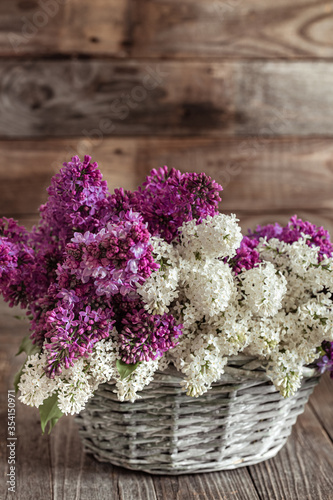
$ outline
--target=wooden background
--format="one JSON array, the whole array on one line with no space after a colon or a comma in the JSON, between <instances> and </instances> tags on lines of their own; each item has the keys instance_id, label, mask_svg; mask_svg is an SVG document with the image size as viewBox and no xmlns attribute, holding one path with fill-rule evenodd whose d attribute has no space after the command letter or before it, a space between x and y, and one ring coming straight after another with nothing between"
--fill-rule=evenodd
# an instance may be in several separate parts
<instances>
[{"instance_id":1,"label":"wooden background","mask_svg":"<svg viewBox=\"0 0 333 500\"><path fill-rule=\"evenodd\" d=\"M100 165L111 190L115 187L135 188L152 168L167 165L185 171L207 172L225 187L221 210L238 213L244 230L260 222L285 221L295 213L333 229L333 2L319 0L34 0L0 0L0 216L11 216L30 226L36 221L39 205L46 200L45 189L63 162L75 154L91 154ZM293 437L276 459L240 471L181 478L152 478L99 464L83 454L71 418L60 424L51 437L40 437L36 413L18 404L19 454L18 498L72 499L111 498L116 500L177 499L328 499L332 491L330 480L333 461L331 407L333 394L327 383L321 385L293 432ZM5 393L20 360L10 361L27 326L19 326L1 303L1 408L5 408ZM1 446L0 458L5 460L5 448ZM0 415L5 426L6 413L3 409Z\"/></svg>"},{"instance_id":2,"label":"wooden background","mask_svg":"<svg viewBox=\"0 0 333 500\"><path fill-rule=\"evenodd\" d=\"M45 201L50 178L71 155L90 153L99 164L111 189L121 185L130 189L140 183L151 168L165 165L191 171L206 171L224 186L222 210L239 214L244 229L257 223L277 220L285 222L290 215L297 213L332 229L333 183L333 7L332 1L312 0L275 0L122 0L1 0L0 12L0 214L15 217L29 225L36 219L38 205Z\"/></svg>"}]
</instances>

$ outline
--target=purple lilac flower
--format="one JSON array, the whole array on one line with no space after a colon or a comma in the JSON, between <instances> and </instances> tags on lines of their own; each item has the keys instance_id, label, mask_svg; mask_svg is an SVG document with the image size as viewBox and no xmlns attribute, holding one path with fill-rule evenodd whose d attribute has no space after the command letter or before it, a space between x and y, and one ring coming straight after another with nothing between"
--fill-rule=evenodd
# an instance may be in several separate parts
<instances>
[{"instance_id":1,"label":"purple lilac flower","mask_svg":"<svg viewBox=\"0 0 333 500\"><path fill-rule=\"evenodd\" d=\"M50 311L55 309L59 300L57 296L59 290L57 285L54 282L49 288L46 294L35 301L29 306L28 313L31 317L30 329L31 333L30 337L33 343L39 345L41 348L45 339L45 336L48 330L47 315Z\"/></svg>"},{"instance_id":2,"label":"purple lilac flower","mask_svg":"<svg viewBox=\"0 0 333 500\"><path fill-rule=\"evenodd\" d=\"M281 227L279 224L262 226L258 226L254 232L249 232L249 237L258 241L262 237L266 237L267 239L276 238L287 243L291 244L301 238L303 234L310 236L306 243L310 246L315 246L319 247L319 262L326 256L331 257L333 252L333 246L330 240L329 233L322 227L318 227L315 225L301 219L294 215L285 227Z\"/></svg>"},{"instance_id":3,"label":"purple lilac flower","mask_svg":"<svg viewBox=\"0 0 333 500\"><path fill-rule=\"evenodd\" d=\"M249 232L249 237L251 237L259 241L259 238L267 238L267 240L274 238L281 239L282 237L283 229L281 225L277 223L273 224L268 224L264 226L260 226L259 224L254 232L250 231Z\"/></svg>"},{"instance_id":4,"label":"purple lilac flower","mask_svg":"<svg viewBox=\"0 0 333 500\"><path fill-rule=\"evenodd\" d=\"M27 246L24 242L14 242L5 237L0 237L0 291L4 297L5 301L9 302L10 307L18 305L25 309L31 301L35 298L34 289L38 286L37 282L33 280L34 273L36 265L35 257L32 249ZM15 236L12 240L16 241Z\"/></svg>"},{"instance_id":5,"label":"purple lilac flower","mask_svg":"<svg viewBox=\"0 0 333 500\"><path fill-rule=\"evenodd\" d=\"M61 373L63 368L68 368L73 365L75 360L84 357L88 357L92 352L95 343L105 338L109 337L114 325L113 315L113 310L106 307L101 307L95 310L89 305L82 309L75 307L75 302L68 303L66 300L64 306L58 305L54 310L46 312L46 320L48 329L45 335L46 340L44 347L48 353L48 363L45 369L47 375L51 378Z\"/></svg>"},{"instance_id":6,"label":"purple lilac flower","mask_svg":"<svg viewBox=\"0 0 333 500\"><path fill-rule=\"evenodd\" d=\"M236 256L231 259L229 263L232 268L234 273L237 274L244 270L248 270L253 268L261 262L261 259L259 253L256 249L258 245L258 240L251 239L247 236L244 236L241 243L239 248L236 251Z\"/></svg>"},{"instance_id":7,"label":"purple lilac flower","mask_svg":"<svg viewBox=\"0 0 333 500\"><path fill-rule=\"evenodd\" d=\"M28 245L29 241L30 235L26 228L18 225L17 221L4 217L0 219L0 236L6 237L11 243L18 244L24 244Z\"/></svg>"},{"instance_id":8,"label":"purple lilac flower","mask_svg":"<svg viewBox=\"0 0 333 500\"><path fill-rule=\"evenodd\" d=\"M330 375L332 379L333 377L333 342L325 341L322 344L322 349L324 352L323 356L320 358L317 364L319 368L321 373L323 373L327 370L330 371Z\"/></svg>"},{"instance_id":9,"label":"purple lilac flower","mask_svg":"<svg viewBox=\"0 0 333 500\"><path fill-rule=\"evenodd\" d=\"M159 235L170 243L178 234L178 229L184 222L196 219L200 221L209 215L213 216L218 213L218 204L220 200L219 192L223 188L205 174L187 173L183 174L179 171L174 169L169 170L166 166L157 171L154 169L140 188L135 193L126 193L126 198L134 205L134 209L141 213L144 219L148 224L148 228L152 235Z\"/></svg>"},{"instance_id":10,"label":"purple lilac flower","mask_svg":"<svg viewBox=\"0 0 333 500\"><path fill-rule=\"evenodd\" d=\"M109 298L118 293L125 295L136 292L136 284L141 283L150 275L152 271L158 269L159 265L153 261L152 248L149 242L149 233L140 215L131 211L119 215L117 222L108 223L107 227L96 234L88 232L84 234L76 233L71 242L67 245L66 250L67 257L64 263L58 270L59 277L63 271L69 272L79 281L83 283L93 282L95 286L95 295Z\"/></svg>"},{"instance_id":11,"label":"purple lilac flower","mask_svg":"<svg viewBox=\"0 0 333 500\"><path fill-rule=\"evenodd\" d=\"M126 314L122 321L122 329L119 335L120 347L120 353L124 362L128 364L135 364L136 362L153 360L161 356L170 349L177 345L176 339L182 334L182 325L177 325L175 318L171 315L166 314L162 315L152 315L148 313L143 309L134 310Z\"/></svg>"},{"instance_id":12,"label":"purple lilac flower","mask_svg":"<svg viewBox=\"0 0 333 500\"><path fill-rule=\"evenodd\" d=\"M118 188L120 189L115 189L113 194L109 196L108 200L110 209L110 217L112 221L115 216L117 217L122 212L136 209L136 194L128 190L124 190L123 188Z\"/></svg>"},{"instance_id":13,"label":"purple lilac flower","mask_svg":"<svg viewBox=\"0 0 333 500\"><path fill-rule=\"evenodd\" d=\"M18 256L17 246L5 237L0 237L0 285L2 293L8 285L13 279L16 273Z\"/></svg>"},{"instance_id":14,"label":"purple lilac flower","mask_svg":"<svg viewBox=\"0 0 333 500\"><path fill-rule=\"evenodd\" d=\"M82 163L78 156L74 156L71 162L66 163L59 173L53 177L51 186L47 189L49 196L47 203L40 208L41 216L41 221L39 229L43 232L48 232L50 238L60 242L63 246L70 241L75 232L80 232L93 231L101 226L101 213L104 213L108 206L107 199L109 195L106 181L102 181L102 175L98 168L97 163L91 163L91 156L85 156Z\"/></svg>"}]
</instances>

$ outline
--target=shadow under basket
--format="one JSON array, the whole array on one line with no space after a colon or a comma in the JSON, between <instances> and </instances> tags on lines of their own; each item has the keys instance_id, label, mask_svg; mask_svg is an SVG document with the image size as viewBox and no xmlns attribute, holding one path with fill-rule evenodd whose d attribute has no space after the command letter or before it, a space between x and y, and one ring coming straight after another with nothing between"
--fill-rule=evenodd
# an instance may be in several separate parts
<instances>
[{"instance_id":1,"label":"shadow under basket","mask_svg":"<svg viewBox=\"0 0 333 500\"><path fill-rule=\"evenodd\" d=\"M148 473L173 475L225 470L258 463L275 456L285 443L298 416L302 412L320 376L316 369L305 367L302 385L295 395L289 398L283 398L268 379L265 371L257 360L238 356L229 361L225 374L207 393L197 398L186 396L180 385L183 376L173 367L164 372L156 372L153 382L138 394L142 397L133 403L118 401L113 382L100 386L81 414L76 417L85 451L91 453L100 461Z\"/></svg>"}]
</instances>

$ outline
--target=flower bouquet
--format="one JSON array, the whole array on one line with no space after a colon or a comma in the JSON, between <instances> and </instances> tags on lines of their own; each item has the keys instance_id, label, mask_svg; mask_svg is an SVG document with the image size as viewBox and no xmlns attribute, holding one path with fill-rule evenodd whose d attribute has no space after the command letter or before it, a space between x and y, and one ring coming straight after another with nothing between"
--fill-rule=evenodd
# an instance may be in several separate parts
<instances>
[{"instance_id":1,"label":"flower bouquet","mask_svg":"<svg viewBox=\"0 0 333 500\"><path fill-rule=\"evenodd\" d=\"M177 473L224 469L257 462L274 455L283 445L298 414L302 411L320 373L333 367L333 271L332 246L328 232L294 216L284 228L278 224L261 227L243 236L236 216L218 213L221 187L205 174L184 173L165 167L153 171L134 193L117 188L111 195L96 164L87 155L82 162L74 156L52 180L47 203L40 208L40 221L30 232L10 219L2 219L0 225L0 291L10 306L19 305L27 310L32 334L23 339L19 352L26 352L28 358L14 380L22 402L39 408L43 432L48 424L50 431L62 414L77 414L84 446L102 460L152 472Z\"/></svg>"}]
</instances>

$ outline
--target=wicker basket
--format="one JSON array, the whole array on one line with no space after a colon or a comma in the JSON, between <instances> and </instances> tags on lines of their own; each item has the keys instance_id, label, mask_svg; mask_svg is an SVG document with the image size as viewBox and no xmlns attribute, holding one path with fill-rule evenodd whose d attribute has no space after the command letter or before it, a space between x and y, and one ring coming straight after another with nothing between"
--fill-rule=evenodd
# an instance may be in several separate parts
<instances>
[{"instance_id":1,"label":"wicker basket","mask_svg":"<svg viewBox=\"0 0 333 500\"><path fill-rule=\"evenodd\" d=\"M214 384L212 389L198 398L187 397L180 387L181 374L172 367L165 372L158 372L153 382L140 393L142 398L133 403L118 401L112 383L104 384L98 389L95 396L77 418L85 450L91 453L99 460L132 469L157 474L166 474L170 475L225 470L258 463L274 456L284 445L299 414L303 412L306 403L320 377L316 369L304 368L304 379L301 387L295 396L285 399L275 389L258 361L238 356L228 363L225 373L220 381Z\"/></svg>"}]
</instances>

